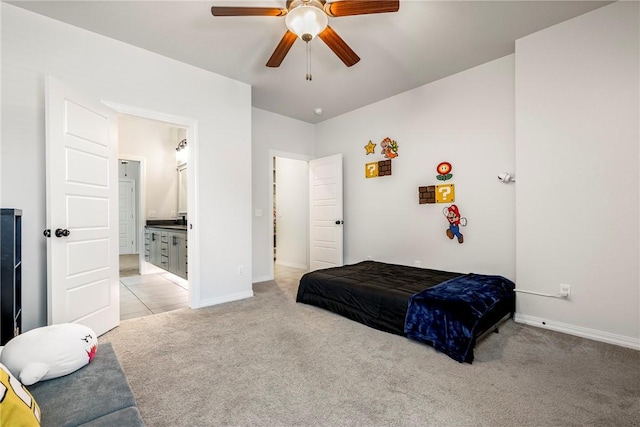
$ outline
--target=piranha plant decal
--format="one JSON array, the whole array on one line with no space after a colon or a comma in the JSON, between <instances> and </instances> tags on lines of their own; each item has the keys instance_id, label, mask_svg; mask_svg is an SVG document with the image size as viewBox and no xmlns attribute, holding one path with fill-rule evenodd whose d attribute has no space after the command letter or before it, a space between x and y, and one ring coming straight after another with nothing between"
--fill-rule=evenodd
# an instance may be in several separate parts
<instances>
[{"instance_id":1,"label":"piranha plant decal","mask_svg":"<svg viewBox=\"0 0 640 427\"><path fill-rule=\"evenodd\" d=\"M461 217L457 206L454 204L450 206L443 209L443 213L447 219L449 223L449 228L446 230L446 234L449 239L456 237L459 243L462 244L464 240L463 236L460 232L459 227L462 226L466 226L467 222L466 218Z\"/></svg>"},{"instance_id":2,"label":"piranha plant decal","mask_svg":"<svg viewBox=\"0 0 640 427\"><path fill-rule=\"evenodd\" d=\"M381 153L383 154L385 158L392 159L398 156L398 145L396 141L392 140L387 136L380 144L382 149Z\"/></svg>"},{"instance_id":3,"label":"piranha plant decal","mask_svg":"<svg viewBox=\"0 0 640 427\"><path fill-rule=\"evenodd\" d=\"M453 175L449 172L452 170L452 165L448 162L442 162L437 165L437 173L438 171L437 179L441 181L445 181L451 179Z\"/></svg>"}]
</instances>

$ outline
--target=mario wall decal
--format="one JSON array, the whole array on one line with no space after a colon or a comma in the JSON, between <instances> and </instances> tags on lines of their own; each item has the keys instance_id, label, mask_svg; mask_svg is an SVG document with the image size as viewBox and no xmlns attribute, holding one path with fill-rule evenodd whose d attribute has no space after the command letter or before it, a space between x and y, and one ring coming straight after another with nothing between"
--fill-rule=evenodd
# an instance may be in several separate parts
<instances>
[{"instance_id":1,"label":"mario wall decal","mask_svg":"<svg viewBox=\"0 0 640 427\"><path fill-rule=\"evenodd\" d=\"M467 222L466 218L460 216L459 208L454 204L450 206L443 209L443 213L447 219L449 223L449 227L446 231L446 235L450 239L456 238L461 245L464 241L463 235L460 232L460 226L466 226Z\"/></svg>"},{"instance_id":2,"label":"mario wall decal","mask_svg":"<svg viewBox=\"0 0 640 427\"><path fill-rule=\"evenodd\" d=\"M369 162L365 164L365 178L373 178L385 176L389 176L392 174L391 161L394 158L398 156L398 145L396 141L386 136L380 144L380 153L383 157L383 160ZM375 154L375 150L377 145L370 140L364 147L366 155Z\"/></svg>"}]
</instances>

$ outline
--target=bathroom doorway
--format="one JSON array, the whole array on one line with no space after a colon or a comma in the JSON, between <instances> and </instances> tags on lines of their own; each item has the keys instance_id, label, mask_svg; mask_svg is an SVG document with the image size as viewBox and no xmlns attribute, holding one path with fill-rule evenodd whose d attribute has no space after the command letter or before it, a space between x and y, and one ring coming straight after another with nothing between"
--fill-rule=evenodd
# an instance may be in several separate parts
<instances>
[{"instance_id":1,"label":"bathroom doorway","mask_svg":"<svg viewBox=\"0 0 640 427\"><path fill-rule=\"evenodd\" d=\"M184 175L187 158L184 149L187 145L186 128L160 121L122 114L118 119L119 139L119 170L120 256L120 321L181 308L189 307L189 281L151 263L145 233L145 227L152 224L162 226L184 225L184 234L186 237L186 207L179 208L179 185L183 185L181 191L188 193L187 180L179 181L179 167ZM182 142L182 149L177 149Z\"/></svg>"}]
</instances>

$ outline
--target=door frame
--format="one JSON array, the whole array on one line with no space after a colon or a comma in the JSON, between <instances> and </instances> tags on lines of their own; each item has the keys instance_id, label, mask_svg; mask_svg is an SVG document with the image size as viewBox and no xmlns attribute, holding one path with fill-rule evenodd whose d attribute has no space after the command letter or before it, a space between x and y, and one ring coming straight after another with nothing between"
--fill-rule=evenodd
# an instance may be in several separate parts
<instances>
[{"instance_id":1,"label":"door frame","mask_svg":"<svg viewBox=\"0 0 640 427\"><path fill-rule=\"evenodd\" d=\"M314 158L313 156L270 149L268 158L269 164L268 168L269 174L269 202L270 234L270 241L269 274L270 280L274 280L274 262L273 258L274 250L274 241L275 231L273 221L273 206L274 202L273 197L273 187L275 183L273 177L273 161L274 157L277 157L303 161L308 162ZM307 244L307 264L309 266L309 249ZM307 208L307 213L309 208L309 202L308 198L304 202ZM309 226L309 218L307 214L307 231Z\"/></svg>"},{"instance_id":2,"label":"door frame","mask_svg":"<svg viewBox=\"0 0 640 427\"><path fill-rule=\"evenodd\" d=\"M198 228L198 163L194 160L198 158L198 121L194 119L160 112L138 107L102 100L102 103L115 110L118 114L138 117L163 122L186 129L189 146L187 161L189 167L187 168L188 222L187 232L188 242L187 256L189 260L188 291L188 304L190 308L200 307L200 267L198 261L200 244L198 234L191 231ZM144 215L146 211L146 159L139 156L127 156L123 154L118 156L120 158L140 161L140 183L139 242L144 242L144 229L142 225L147 221ZM140 250L140 274L145 274L144 251Z\"/></svg>"}]
</instances>

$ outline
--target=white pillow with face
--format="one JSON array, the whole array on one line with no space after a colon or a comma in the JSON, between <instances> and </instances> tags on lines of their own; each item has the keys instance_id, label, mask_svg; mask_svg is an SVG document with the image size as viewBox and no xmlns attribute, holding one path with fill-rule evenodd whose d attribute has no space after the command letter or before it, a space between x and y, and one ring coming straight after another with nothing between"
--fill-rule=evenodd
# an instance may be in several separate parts
<instances>
[{"instance_id":1,"label":"white pillow with face","mask_svg":"<svg viewBox=\"0 0 640 427\"><path fill-rule=\"evenodd\" d=\"M42 327L31 330L11 339L4 347L0 348L0 363L4 364L24 385L30 385L42 380L55 378L69 374L86 365L93 359L97 349L97 337L93 330L87 326L70 323Z\"/></svg>"}]
</instances>

